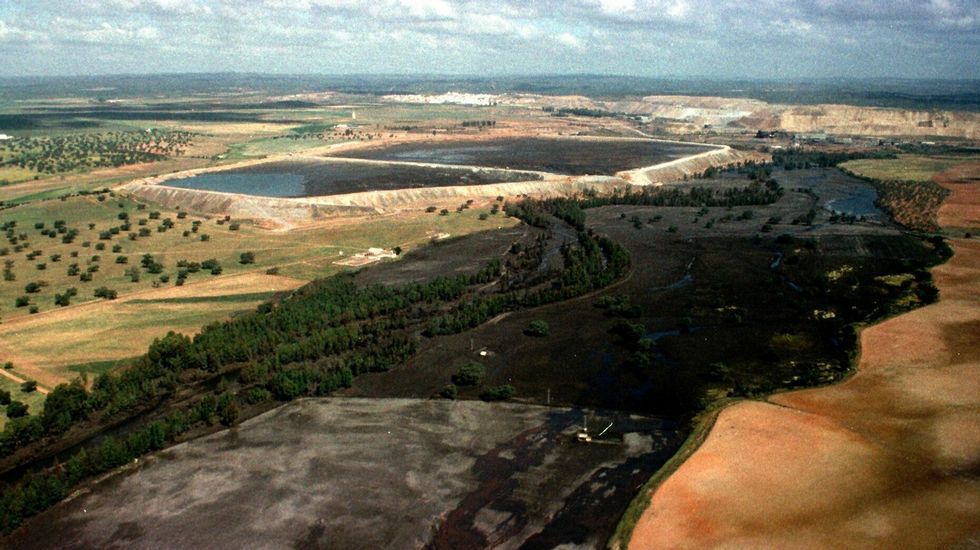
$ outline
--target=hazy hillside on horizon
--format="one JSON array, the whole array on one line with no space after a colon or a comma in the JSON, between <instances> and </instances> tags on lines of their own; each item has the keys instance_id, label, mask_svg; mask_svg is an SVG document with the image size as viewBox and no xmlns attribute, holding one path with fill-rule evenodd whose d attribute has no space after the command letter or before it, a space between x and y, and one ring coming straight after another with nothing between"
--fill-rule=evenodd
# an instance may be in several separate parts
<instances>
[{"instance_id":1,"label":"hazy hillside on horizon","mask_svg":"<svg viewBox=\"0 0 980 550\"><path fill-rule=\"evenodd\" d=\"M550 95L583 95L593 97L615 97L661 95L715 96L757 99L771 103L800 104L835 103L896 108L980 111L980 80L908 79L777 79L656 78L608 75L528 75L493 77L462 75L285 75L250 73L175 73L171 74L33 77L0 77L0 99L8 101L60 97L89 97L95 99L138 97L179 97L194 95L241 93L290 94L321 91L363 94L439 93L452 91L478 93L526 93Z\"/></svg>"}]
</instances>

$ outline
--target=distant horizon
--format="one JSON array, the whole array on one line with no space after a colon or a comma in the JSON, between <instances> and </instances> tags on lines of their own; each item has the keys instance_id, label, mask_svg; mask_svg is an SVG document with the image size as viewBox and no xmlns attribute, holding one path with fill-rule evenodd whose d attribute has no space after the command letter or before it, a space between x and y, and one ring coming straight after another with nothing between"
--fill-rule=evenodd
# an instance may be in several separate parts
<instances>
[{"instance_id":1,"label":"distant horizon","mask_svg":"<svg viewBox=\"0 0 980 550\"><path fill-rule=\"evenodd\" d=\"M86 97L92 99L172 97L213 95L215 99L228 96L265 94L271 97L320 92L377 95L402 94L440 94L450 92L488 94L578 95L613 98L659 95L699 96L755 99L771 103L816 104L838 103L856 105L925 109L936 108L980 112L980 81L969 79L907 78L887 77L733 78L685 76L653 77L616 74L556 73L494 75L456 74L402 74L398 73L304 74L223 71L219 72L198 72L0 76L0 99L15 100L64 97Z\"/></svg>"},{"instance_id":2,"label":"distant horizon","mask_svg":"<svg viewBox=\"0 0 980 550\"><path fill-rule=\"evenodd\" d=\"M550 73L546 72L483 74L461 72L457 73L365 72L307 72L303 73L252 71L189 71L128 72L106 73L13 74L0 75L0 79L8 80L25 79L84 79L145 77L194 76L250 76L296 78L332 77L345 78L365 77L380 78L392 77L422 80L433 78L455 78L477 80L510 79L538 77L561 78L569 77L588 78L615 78L657 81L661 80L699 82L770 82L803 83L810 81L871 82L931 82L980 82L980 77L888 76L835 76L757 77L690 75L643 75L620 73L582 72L568 72Z\"/></svg>"},{"instance_id":3,"label":"distant horizon","mask_svg":"<svg viewBox=\"0 0 980 550\"><path fill-rule=\"evenodd\" d=\"M246 3L230 0L10 0L0 6L0 73L7 76L232 73L288 74L479 75L602 74L723 79L791 79L832 78L980 79L980 5L974 0L891 0L887 2L854 2L850 0L768 0L750 3L727 0L505 0L489 3L472 0L258 0Z\"/></svg>"}]
</instances>

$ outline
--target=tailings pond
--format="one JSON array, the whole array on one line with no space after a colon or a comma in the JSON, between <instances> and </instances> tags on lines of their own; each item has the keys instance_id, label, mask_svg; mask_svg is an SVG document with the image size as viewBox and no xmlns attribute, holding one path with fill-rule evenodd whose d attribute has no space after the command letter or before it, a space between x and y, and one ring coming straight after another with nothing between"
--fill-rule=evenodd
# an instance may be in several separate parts
<instances>
[{"instance_id":1,"label":"tailings pond","mask_svg":"<svg viewBox=\"0 0 980 550\"><path fill-rule=\"evenodd\" d=\"M140 460L139 466L94 485L90 490L31 519L7 541L11 548L471 548L502 547L509 548L602 547L637 489L677 450L683 436L671 421L619 412L591 412L588 424L595 441L590 444L573 441L586 416L574 409L469 401L328 398L295 401L222 432L173 447Z\"/></svg>"},{"instance_id":2,"label":"tailings pond","mask_svg":"<svg viewBox=\"0 0 980 550\"><path fill-rule=\"evenodd\" d=\"M241 168L199 174L188 178L168 180L164 185L180 188L282 198L322 196L370 191L403 189L425 187L476 185L495 183L536 180L542 179L538 174L503 170L416 166L410 165L304 159L295 161L270 162Z\"/></svg>"},{"instance_id":3,"label":"tailings pond","mask_svg":"<svg viewBox=\"0 0 980 550\"><path fill-rule=\"evenodd\" d=\"M425 142L400 144L382 148L367 148L339 152L333 156L378 160L419 162L424 163L479 166L548 172L569 175L611 175L617 172L649 166L712 150L706 146L671 143L642 139L537 138L469 140L446 142Z\"/></svg>"}]
</instances>

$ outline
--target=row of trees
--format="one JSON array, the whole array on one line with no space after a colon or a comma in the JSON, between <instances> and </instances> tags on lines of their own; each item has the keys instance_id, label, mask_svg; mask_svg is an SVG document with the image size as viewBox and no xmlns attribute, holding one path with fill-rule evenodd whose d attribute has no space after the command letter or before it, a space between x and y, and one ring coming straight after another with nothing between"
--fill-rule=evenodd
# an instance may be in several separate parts
<instances>
[{"instance_id":1,"label":"row of trees","mask_svg":"<svg viewBox=\"0 0 980 550\"><path fill-rule=\"evenodd\" d=\"M873 151L840 151L836 152L792 149L774 150L772 156L773 164L788 169L803 169L815 167L833 167L847 161L861 159L894 159L898 156L893 152L877 150Z\"/></svg>"},{"instance_id":2,"label":"row of trees","mask_svg":"<svg viewBox=\"0 0 980 550\"><path fill-rule=\"evenodd\" d=\"M544 284L536 284L532 287L524 286L515 288L505 282L501 287L513 289L494 294L480 296L459 304L448 312L430 319L425 331L427 335L453 334L479 325L492 317L504 312L562 301L603 287L626 274L630 265L629 253L616 242L584 228L584 214L579 206L580 202L572 199L554 199L552 200L524 201L517 204L508 204L505 208L509 214L518 217L530 225L549 227L559 219L577 229L577 242L561 246L563 268L559 270Z\"/></svg>"}]
</instances>

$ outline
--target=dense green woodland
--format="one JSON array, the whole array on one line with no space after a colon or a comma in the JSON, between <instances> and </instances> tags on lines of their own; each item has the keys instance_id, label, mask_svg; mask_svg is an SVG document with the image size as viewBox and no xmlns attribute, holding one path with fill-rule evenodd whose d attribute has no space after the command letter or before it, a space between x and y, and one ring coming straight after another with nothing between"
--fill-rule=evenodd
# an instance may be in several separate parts
<instances>
[{"instance_id":1,"label":"dense green woodland","mask_svg":"<svg viewBox=\"0 0 980 550\"><path fill-rule=\"evenodd\" d=\"M861 159L894 159L898 157L895 152L875 150L875 151L828 152L823 151L792 149L772 151L773 164L788 169L804 169L818 167L833 167L844 162Z\"/></svg>"}]
</instances>

